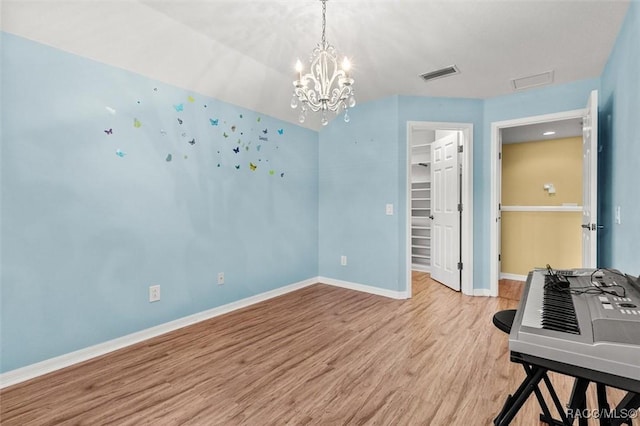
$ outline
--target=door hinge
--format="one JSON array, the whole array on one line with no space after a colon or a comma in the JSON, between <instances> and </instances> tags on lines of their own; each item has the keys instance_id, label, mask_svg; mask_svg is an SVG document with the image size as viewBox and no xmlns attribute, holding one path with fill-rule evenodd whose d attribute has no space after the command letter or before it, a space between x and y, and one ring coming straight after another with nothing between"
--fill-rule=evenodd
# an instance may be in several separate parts
<instances>
[{"instance_id":1,"label":"door hinge","mask_svg":"<svg viewBox=\"0 0 640 426\"><path fill-rule=\"evenodd\" d=\"M499 211L501 211L501 203L499 203L498 208Z\"/></svg>"},{"instance_id":2,"label":"door hinge","mask_svg":"<svg viewBox=\"0 0 640 426\"><path fill-rule=\"evenodd\" d=\"M503 159L502 158L502 153L500 152L498 156L499 160Z\"/></svg>"},{"instance_id":3,"label":"door hinge","mask_svg":"<svg viewBox=\"0 0 640 426\"><path fill-rule=\"evenodd\" d=\"M498 257L498 261L501 261L501 254L499 254Z\"/></svg>"},{"instance_id":4,"label":"door hinge","mask_svg":"<svg viewBox=\"0 0 640 426\"><path fill-rule=\"evenodd\" d=\"M462 203L459 203L458 206L458 211L461 212L463 211L463 207Z\"/></svg>"},{"instance_id":5,"label":"door hinge","mask_svg":"<svg viewBox=\"0 0 640 426\"><path fill-rule=\"evenodd\" d=\"M459 145L458 148L458 153L462 153L463 151L463 145Z\"/></svg>"},{"instance_id":6,"label":"door hinge","mask_svg":"<svg viewBox=\"0 0 640 426\"><path fill-rule=\"evenodd\" d=\"M462 270L463 268L463 264L462 262L458 262L457 267L458 270Z\"/></svg>"}]
</instances>

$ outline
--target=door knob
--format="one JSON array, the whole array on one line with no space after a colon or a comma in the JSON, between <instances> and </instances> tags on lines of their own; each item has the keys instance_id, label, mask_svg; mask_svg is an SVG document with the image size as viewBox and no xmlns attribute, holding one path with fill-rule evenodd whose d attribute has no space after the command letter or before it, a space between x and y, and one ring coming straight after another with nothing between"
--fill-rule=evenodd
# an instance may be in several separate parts
<instances>
[{"instance_id":1,"label":"door knob","mask_svg":"<svg viewBox=\"0 0 640 426\"><path fill-rule=\"evenodd\" d=\"M589 224L582 224L581 227L585 229L591 229L591 225Z\"/></svg>"},{"instance_id":2,"label":"door knob","mask_svg":"<svg viewBox=\"0 0 640 426\"><path fill-rule=\"evenodd\" d=\"M427 216L432 220L434 219L434 216L433 215L429 215L431 216Z\"/></svg>"}]
</instances>

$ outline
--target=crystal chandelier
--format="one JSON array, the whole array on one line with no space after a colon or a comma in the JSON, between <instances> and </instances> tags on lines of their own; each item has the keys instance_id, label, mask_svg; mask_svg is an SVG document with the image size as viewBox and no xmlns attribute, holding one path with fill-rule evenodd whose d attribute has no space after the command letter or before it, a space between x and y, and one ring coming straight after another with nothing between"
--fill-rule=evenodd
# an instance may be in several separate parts
<instances>
[{"instance_id":1,"label":"crystal chandelier","mask_svg":"<svg viewBox=\"0 0 640 426\"><path fill-rule=\"evenodd\" d=\"M342 62L342 69L338 67L336 50L333 46L327 43L325 35L326 27L326 0L322 0L322 40L313 50L311 59L310 73L302 74L303 66L299 58L295 66L299 78L293 82L294 88L294 93L291 103L292 108L300 107L299 122L304 123L308 109L314 112L322 111L321 124L328 125L328 110L337 114L344 110L344 122L349 122L348 108L355 106L356 102L352 86L355 81L349 77L350 63L346 56Z\"/></svg>"}]
</instances>

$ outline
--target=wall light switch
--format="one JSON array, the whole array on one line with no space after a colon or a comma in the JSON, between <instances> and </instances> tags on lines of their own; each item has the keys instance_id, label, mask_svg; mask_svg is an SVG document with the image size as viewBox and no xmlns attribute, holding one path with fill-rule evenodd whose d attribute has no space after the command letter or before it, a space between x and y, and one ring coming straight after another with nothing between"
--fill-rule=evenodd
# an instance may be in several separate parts
<instances>
[{"instance_id":1,"label":"wall light switch","mask_svg":"<svg viewBox=\"0 0 640 426\"><path fill-rule=\"evenodd\" d=\"M346 266L347 264L347 256L343 256L345 255L341 256L341 264L342 266Z\"/></svg>"},{"instance_id":2,"label":"wall light switch","mask_svg":"<svg viewBox=\"0 0 640 426\"><path fill-rule=\"evenodd\" d=\"M393 204L386 204L386 215L393 215Z\"/></svg>"},{"instance_id":3,"label":"wall light switch","mask_svg":"<svg viewBox=\"0 0 640 426\"><path fill-rule=\"evenodd\" d=\"M617 224L621 224L621 206L616 206L615 211L615 223Z\"/></svg>"}]
</instances>

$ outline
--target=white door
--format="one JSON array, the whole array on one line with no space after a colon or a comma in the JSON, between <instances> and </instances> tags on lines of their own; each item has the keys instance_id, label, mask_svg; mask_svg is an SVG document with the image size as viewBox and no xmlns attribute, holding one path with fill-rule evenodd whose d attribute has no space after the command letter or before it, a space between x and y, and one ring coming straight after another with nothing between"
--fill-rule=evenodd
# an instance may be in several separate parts
<instances>
[{"instance_id":1,"label":"white door","mask_svg":"<svg viewBox=\"0 0 640 426\"><path fill-rule=\"evenodd\" d=\"M598 108L598 94L595 90L591 92L587 105L586 112L583 122L583 191L582 232L582 266L585 268L595 268L597 257L597 184Z\"/></svg>"},{"instance_id":2,"label":"white door","mask_svg":"<svg viewBox=\"0 0 640 426\"><path fill-rule=\"evenodd\" d=\"M458 159L459 131L435 141L431 144L431 164L432 202L431 211L432 241L431 254L432 258L431 277L455 290L460 291L460 277L458 266L460 249L459 226L460 217L458 209L459 197L459 170Z\"/></svg>"}]
</instances>

